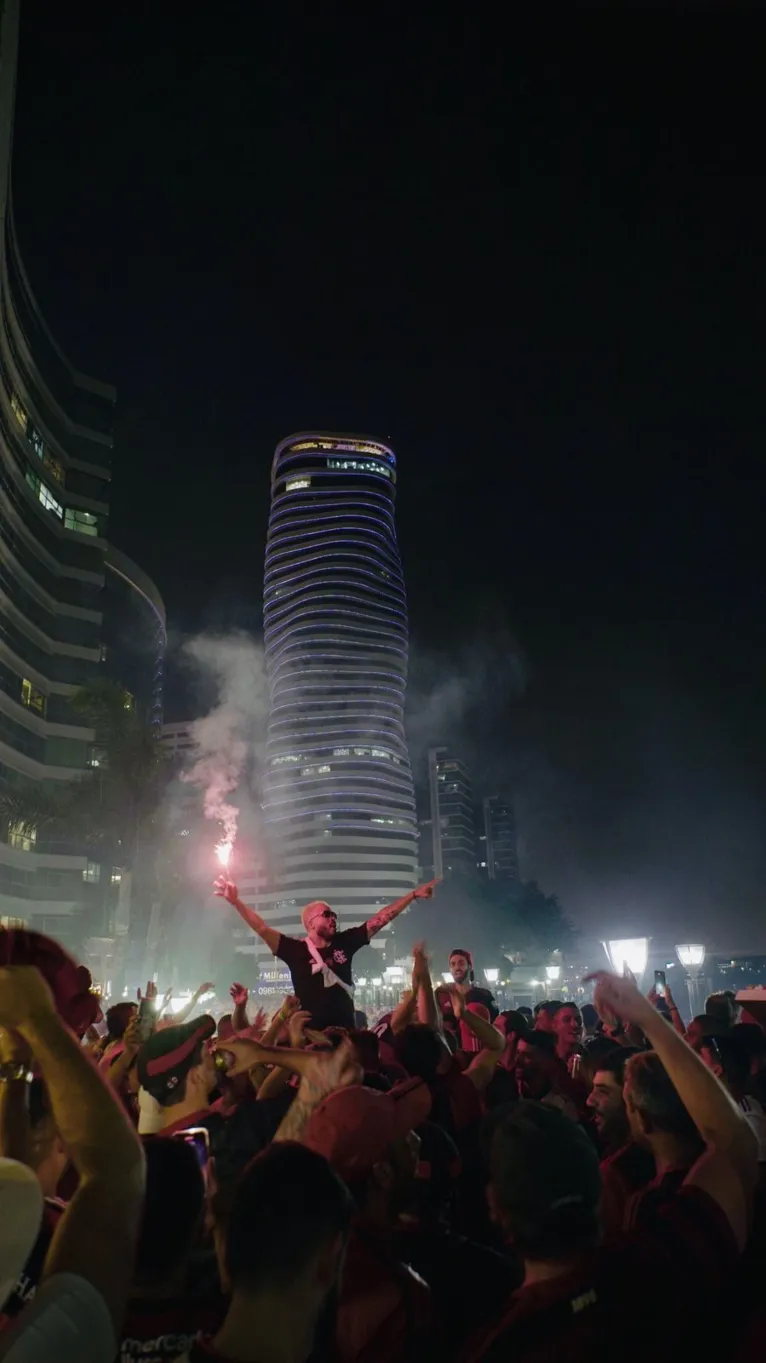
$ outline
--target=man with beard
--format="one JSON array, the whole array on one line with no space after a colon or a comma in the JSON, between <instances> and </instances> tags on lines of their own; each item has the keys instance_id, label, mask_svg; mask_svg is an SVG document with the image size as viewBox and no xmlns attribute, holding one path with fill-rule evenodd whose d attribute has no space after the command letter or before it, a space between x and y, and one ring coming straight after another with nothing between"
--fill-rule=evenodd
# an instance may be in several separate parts
<instances>
[{"instance_id":1,"label":"man with beard","mask_svg":"<svg viewBox=\"0 0 766 1363\"><path fill-rule=\"evenodd\" d=\"M628 1059L639 1052L634 1048L615 1046L613 1051L599 1058L587 1104L601 1144L602 1214L605 1234L608 1239L623 1229L628 1205L634 1193L648 1184L655 1175L654 1159L648 1149L632 1141L630 1121L623 1095L625 1070Z\"/></svg>"},{"instance_id":2,"label":"man with beard","mask_svg":"<svg viewBox=\"0 0 766 1363\"><path fill-rule=\"evenodd\" d=\"M449 967L454 983L464 998L466 1006L470 1004L478 1004L488 1009L490 1021L494 1023L499 1011L493 995L489 990L475 984L475 976L473 954L465 948L456 948L449 955ZM457 1029L447 990L438 990L440 1004L451 1029Z\"/></svg>"},{"instance_id":3,"label":"man with beard","mask_svg":"<svg viewBox=\"0 0 766 1363\"><path fill-rule=\"evenodd\" d=\"M354 1028L353 980L351 962L355 953L416 900L431 897L437 882L433 881L417 888L381 910L360 926L338 931L336 913L324 901L313 901L305 906L301 915L306 934L304 939L289 937L270 925L239 899L237 886L222 875L215 883L215 894L231 903L243 920L289 968L294 991L303 1009L310 1013L313 1027L320 1030L337 1025L350 1030Z\"/></svg>"}]
</instances>

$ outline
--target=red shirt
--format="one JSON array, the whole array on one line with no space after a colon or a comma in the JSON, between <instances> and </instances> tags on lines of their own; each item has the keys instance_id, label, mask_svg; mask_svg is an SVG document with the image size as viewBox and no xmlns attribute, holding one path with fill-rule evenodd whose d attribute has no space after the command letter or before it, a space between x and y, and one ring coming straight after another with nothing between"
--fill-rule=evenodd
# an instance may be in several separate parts
<instances>
[{"instance_id":1,"label":"red shirt","mask_svg":"<svg viewBox=\"0 0 766 1363\"><path fill-rule=\"evenodd\" d=\"M418 1276L379 1247L372 1238L352 1230L343 1272L336 1316L336 1348L338 1363L402 1363L403 1359L418 1355L418 1341L425 1342L433 1333L433 1318L430 1291Z\"/></svg>"},{"instance_id":2,"label":"red shirt","mask_svg":"<svg viewBox=\"0 0 766 1363\"><path fill-rule=\"evenodd\" d=\"M627 1218L629 1206L638 1191L646 1187L655 1175L654 1159L650 1153L637 1145L630 1143L601 1161L602 1193L602 1218L605 1238L609 1240L623 1232L629 1225Z\"/></svg>"},{"instance_id":3,"label":"red shirt","mask_svg":"<svg viewBox=\"0 0 766 1363\"><path fill-rule=\"evenodd\" d=\"M698 1326L702 1307L712 1309L736 1266L738 1251L729 1223L713 1199L699 1189L685 1188L638 1230L609 1245L585 1253L569 1272L557 1278L523 1287L513 1294L502 1319L463 1355L467 1363L561 1363L592 1363L609 1340L622 1363L646 1363L647 1340L662 1339L664 1349L675 1346L690 1317Z\"/></svg>"}]
</instances>

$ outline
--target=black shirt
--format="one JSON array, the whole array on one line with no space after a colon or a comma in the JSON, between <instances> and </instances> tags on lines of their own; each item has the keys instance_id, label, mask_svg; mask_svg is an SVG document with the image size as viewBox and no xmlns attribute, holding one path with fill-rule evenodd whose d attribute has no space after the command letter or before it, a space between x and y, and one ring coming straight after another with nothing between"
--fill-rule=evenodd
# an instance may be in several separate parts
<instances>
[{"instance_id":1,"label":"black shirt","mask_svg":"<svg viewBox=\"0 0 766 1363\"><path fill-rule=\"evenodd\" d=\"M354 1009L353 996L336 983L326 988L322 972L312 973L314 962L305 940L281 935L275 953L289 968L295 993L303 1009L311 1013L313 1026L319 1030L332 1026L338 1026L350 1029L354 1028ZM320 957L344 983L353 986L351 962L354 955L360 948L368 944L368 927L364 924L357 927L337 932L328 946L318 949Z\"/></svg>"}]
</instances>

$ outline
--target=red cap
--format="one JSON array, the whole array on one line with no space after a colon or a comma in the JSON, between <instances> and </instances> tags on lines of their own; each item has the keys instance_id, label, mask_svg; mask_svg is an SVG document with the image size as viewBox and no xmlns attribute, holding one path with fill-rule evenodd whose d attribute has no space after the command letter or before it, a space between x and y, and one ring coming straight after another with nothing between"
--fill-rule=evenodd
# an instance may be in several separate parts
<instances>
[{"instance_id":1,"label":"red cap","mask_svg":"<svg viewBox=\"0 0 766 1363\"><path fill-rule=\"evenodd\" d=\"M337 1173L350 1182L363 1178L384 1155L395 1141L423 1123L430 1113L432 1100L427 1086L419 1078L410 1078L385 1093L359 1085L343 1088L333 1093L316 1108L309 1121L303 1140L305 1145L326 1157Z\"/></svg>"},{"instance_id":2,"label":"red cap","mask_svg":"<svg viewBox=\"0 0 766 1363\"><path fill-rule=\"evenodd\" d=\"M100 1001L96 994L91 992L92 978L86 967L79 965L58 942L37 932L14 928L0 930L0 966L15 965L35 966L45 978L51 991L58 1014L79 1037L83 1036L100 1012Z\"/></svg>"}]
</instances>

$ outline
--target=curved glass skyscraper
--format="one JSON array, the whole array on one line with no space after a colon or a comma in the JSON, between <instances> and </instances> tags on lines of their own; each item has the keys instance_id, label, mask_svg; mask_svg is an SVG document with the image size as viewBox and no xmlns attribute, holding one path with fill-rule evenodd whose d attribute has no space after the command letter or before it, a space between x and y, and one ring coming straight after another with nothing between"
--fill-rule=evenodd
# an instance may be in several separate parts
<instances>
[{"instance_id":1,"label":"curved glass skyscraper","mask_svg":"<svg viewBox=\"0 0 766 1363\"><path fill-rule=\"evenodd\" d=\"M414 792L403 722L408 642L406 598L395 528L396 458L387 445L362 437L306 433L289 437L277 446L272 467L272 495L264 581L266 655L271 694L263 804L275 892L260 901L269 920L287 932L301 931L299 908L314 897L329 901L344 926L361 921L377 907L397 899L416 883L417 843Z\"/></svg>"}]
</instances>

